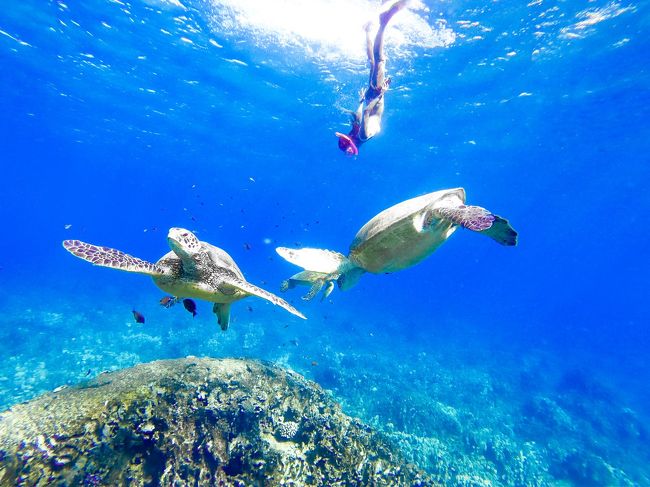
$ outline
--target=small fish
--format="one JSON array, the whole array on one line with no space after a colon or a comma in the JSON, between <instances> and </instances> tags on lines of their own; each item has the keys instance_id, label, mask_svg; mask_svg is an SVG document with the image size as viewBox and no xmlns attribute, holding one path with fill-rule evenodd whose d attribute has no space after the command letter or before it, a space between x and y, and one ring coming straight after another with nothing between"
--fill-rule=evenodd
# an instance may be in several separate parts
<instances>
[{"instance_id":1,"label":"small fish","mask_svg":"<svg viewBox=\"0 0 650 487\"><path fill-rule=\"evenodd\" d=\"M91 373L91 369L88 369L88 370L85 375L86 377L90 375Z\"/></svg>"},{"instance_id":2,"label":"small fish","mask_svg":"<svg viewBox=\"0 0 650 487\"><path fill-rule=\"evenodd\" d=\"M178 299L173 296L164 296L160 301L161 306L162 306L168 309L169 308L176 304L177 300Z\"/></svg>"},{"instance_id":3,"label":"small fish","mask_svg":"<svg viewBox=\"0 0 650 487\"><path fill-rule=\"evenodd\" d=\"M188 312L192 313L193 317L197 315L196 308L196 304L192 299L186 298L187 299L183 299L183 303L184 307Z\"/></svg>"},{"instance_id":4,"label":"small fish","mask_svg":"<svg viewBox=\"0 0 650 487\"><path fill-rule=\"evenodd\" d=\"M299 344L298 340L294 339L289 340L290 343L295 346L298 346Z\"/></svg>"},{"instance_id":5,"label":"small fish","mask_svg":"<svg viewBox=\"0 0 650 487\"><path fill-rule=\"evenodd\" d=\"M252 306L248 306L248 310L249 312L253 312L253 310Z\"/></svg>"},{"instance_id":6,"label":"small fish","mask_svg":"<svg viewBox=\"0 0 650 487\"><path fill-rule=\"evenodd\" d=\"M251 246L249 243L244 243L243 245L244 249L248 251L249 249L250 251L252 247Z\"/></svg>"},{"instance_id":7,"label":"small fish","mask_svg":"<svg viewBox=\"0 0 650 487\"><path fill-rule=\"evenodd\" d=\"M316 361L311 361L311 365L312 367L317 366L318 366L318 362Z\"/></svg>"},{"instance_id":8,"label":"small fish","mask_svg":"<svg viewBox=\"0 0 650 487\"><path fill-rule=\"evenodd\" d=\"M133 315L136 322L137 323L143 324L145 323L145 319L144 315L134 309L135 310L132 310Z\"/></svg>"}]
</instances>

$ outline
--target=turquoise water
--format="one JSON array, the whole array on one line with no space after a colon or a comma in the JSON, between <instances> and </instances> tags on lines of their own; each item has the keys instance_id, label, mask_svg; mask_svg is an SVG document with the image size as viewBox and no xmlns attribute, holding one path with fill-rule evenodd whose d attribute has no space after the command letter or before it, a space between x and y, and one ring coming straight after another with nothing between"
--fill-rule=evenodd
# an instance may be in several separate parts
<instances>
[{"instance_id":1,"label":"turquoise water","mask_svg":"<svg viewBox=\"0 0 650 487\"><path fill-rule=\"evenodd\" d=\"M385 37L391 81L381 133L351 158L339 152L334 131L348 131L347 114L367 80L363 24L376 16L378 4L364 1L272 2L242 1L114 2L14 2L0 14L0 136L3 176L0 180L0 209L5 234L0 243L0 404L5 408L50 389L144 361L190 355L251 357L280 363L317 381L341 402L345 411L388 433L416 463L453 485L479 479L511 485L649 485L647 437L648 413L647 251L649 103L647 3L587 2L416 3L396 16ZM255 297L234 304L230 329L222 333L207 302L199 302L195 319L180 306L165 310L158 303L163 294L148 277L92 267L65 252L60 241L70 238L112 247L153 262L167 252L166 230L179 225L231 253L249 281L279 295L280 282L299 270L276 255L276 246L310 246L345 252L358 229L374 215L396 203L434 190L464 186L469 200L509 219L521 236L517 248L502 247L462 229L419 266L390 275L367 275L350 291L335 290L326 301L302 302L304 288L281 294L309 318L306 322ZM132 308L144 313L146 324L134 323Z\"/></svg>"}]
</instances>

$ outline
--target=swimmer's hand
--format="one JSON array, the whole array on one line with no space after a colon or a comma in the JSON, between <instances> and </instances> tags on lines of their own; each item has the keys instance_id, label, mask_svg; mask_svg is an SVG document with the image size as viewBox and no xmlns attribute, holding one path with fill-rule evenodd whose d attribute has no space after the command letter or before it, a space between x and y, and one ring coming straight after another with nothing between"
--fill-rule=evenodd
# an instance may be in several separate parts
<instances>
[{"instance_id":1,"label":"swimmer's hand","mask_svg":"<svg viewBox=\"0 0 650 487\"><path fill-rule=\"evenodd\" d=\"M365 100L366 88L361 88L359 92L359 103L363 103Z\"/></svg>"}]
</instances>

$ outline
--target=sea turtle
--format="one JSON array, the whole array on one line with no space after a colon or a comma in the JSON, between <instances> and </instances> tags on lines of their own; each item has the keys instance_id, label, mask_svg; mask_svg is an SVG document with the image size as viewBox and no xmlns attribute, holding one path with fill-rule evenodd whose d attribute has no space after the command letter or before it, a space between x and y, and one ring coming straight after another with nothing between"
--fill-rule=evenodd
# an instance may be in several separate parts
<instances>
[{"instance_id":1,"label":"sea turtle","mask_svg":"<svg viewBox=\"0 0 650 487\"><path fill-rule=\"evenodd\" d=\"M276 250L284 259L306 269L283 282L282 289L286 290L300 284L311 286L311 291L302 299L311 299L325 286L328 295L336 281L342 290L350 289L365 272L378 273L389 273L408 268L420 262L436 250L460 226L485 235L506 246L517 245L517 233L506 220L481 207L465 205L466 194L464 188L454 188L430 193L402 202L383 211L370 220L359 230L351 244L348 256L327 250L309 248L295 249L280 247Z\"/></svg>"},{"instance_id":2,"label":"sea turtle","mask_svg":"<svg viewBox=\"0 0 650 487\"><path fill-rule=\"evenodd\" d=\"M64 240L63 247L76 256L97 265L135 273L150 275L158 287L167 293L177 297L188 297L202 299L214 303L213 308L222 330L226 330L229 324L231 303L252 295L265 299L304 319L305 316L281 298L246 281L241 271L229 254L223 250L208 243L200 241L191 231L181 228L170 228L167 239L171 250L154 264L134 257L115 249L93 245L76 240Z\"/></svg>"}]
</instances>

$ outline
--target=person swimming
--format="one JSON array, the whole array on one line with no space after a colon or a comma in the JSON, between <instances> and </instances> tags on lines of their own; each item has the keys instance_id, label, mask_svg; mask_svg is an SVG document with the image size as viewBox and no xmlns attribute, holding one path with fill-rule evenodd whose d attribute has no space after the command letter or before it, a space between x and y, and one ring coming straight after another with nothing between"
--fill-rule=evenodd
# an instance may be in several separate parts
<instances>
[{"instance_id":1,"label":"person swimming","mask_svg":"<svg viewBox=\"0 0 650 487\"><path fill-rule=\"evenodd\" d=\"M387 10L380 14L378 31L373 42L370 34L371 24L366 24L367 55L370 65L369 87L362 91L357 111L351 113L352 128L348 134L336 132L339 148L349 155L359 155L359 146L375 136L381 130L381 120L384 110L384 95L390 84L390 78L385 76L385 69L386 59L383 48L383 40L385 28L395 14L405 7L409 0L398 0Z\"/></svg>"}]
</instances>

